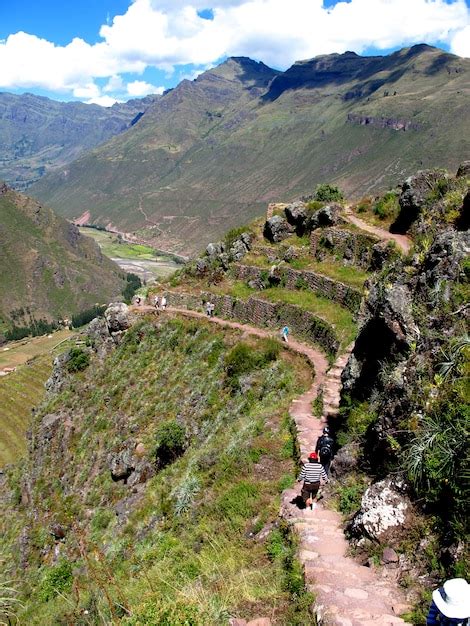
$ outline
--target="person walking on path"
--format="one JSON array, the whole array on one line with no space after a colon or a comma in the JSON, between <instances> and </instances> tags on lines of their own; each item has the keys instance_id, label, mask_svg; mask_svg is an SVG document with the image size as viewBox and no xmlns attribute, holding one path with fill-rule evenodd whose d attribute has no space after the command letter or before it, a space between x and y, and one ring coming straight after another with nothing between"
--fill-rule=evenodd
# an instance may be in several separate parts
<instances>
[{"instance_id":1,"label":"person walking on path","mask_svg":"<svg viewBox=\"0 0 470 626\"><path fill-rule=\"evenodd\" d=\"M165 310L166 309L167 301L165 296L163 295L161 298L160 304L160 308L163 310Z\"/></svg>"},{"instance_id":2,"label":"person walking on path","mask_svg":"<svg viewBox=\"0 0 470 626\"><path fill-rule=\"evenodd\" d=\"M154 301L154 305L156 309L159 309L160 301L158 296L159 295L155 296Z\"/></svg>"},{"instance_id":3,"label":"person walking on path","mask_svg":"<svg viewBox=\"0 0 470 626\"><path fill-rule=\"evenodd\" d=\"M315 451L319 456L320 462L323 466L327 475L329 475L329 472L333 456L334 446L334 440L330 435L330 431L328 427L323 428L323 433L317 440Z\"/></svg>"},{"instance_id":4,"label":"person walking on path","mask_svg":"<svg viewBox=\"0 0 470 626\"><path fill-rule=\"evenodd\" d=\"M286 325L282 328L281 333L281 337L287 344L288 340L289 329L287 325Z\"/></svg>"},{"instance_id":5,"label":"person walking on path","mask_svg":"<svg viewBox=\"0 0 470 626\"><path fill-rule=\"evenodd\" d=\"M303 466L298 478L298 482L304 481L301 492L301 496L306 506L309 504L313 509L313 502L317 497L322 482L328 482L328 478L324 468L320 462L316 452L311 452L306 463Z\"/></svg>"},{"instance_id":6,"label":"person walking on path","mask_svg":"<svg viewBox=\"0 0 470 626\"><path fill-rule=\"evenodd\" d=\"M215 306L211 301L207 301L206 304L206 311L207 315L209 318L213 317Z\"/></svg>"},{"instance_id":7,"label":"person walking on path","mask_svg":"<svg viewBox=\"0 0 470 626\"><path fill-rule=\"evenodd\" d=\"M432 595L432 601L427 618L426 626L470 626L470 586L464 578L455 578L447 581L439 588L435 590Z\"/></svg>"}]
</instances>

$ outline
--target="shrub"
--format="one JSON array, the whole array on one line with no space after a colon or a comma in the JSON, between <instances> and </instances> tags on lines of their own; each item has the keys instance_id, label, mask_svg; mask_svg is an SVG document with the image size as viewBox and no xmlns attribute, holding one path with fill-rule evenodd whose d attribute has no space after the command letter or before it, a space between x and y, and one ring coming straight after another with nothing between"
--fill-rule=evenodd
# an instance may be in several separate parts
<instances>
[{"instance_id":1,"label":"shrub","mask_svg":"<svg viewBox=\"0 0 470 626\"><path fill-rule=\"evenodd\" d=\"M71 589L73 580L72 569L72 564L68 561L63 560L55 566L47 569L46 570L42 580L39 593L41 600L46 602L61 593L67 593Z\"/></svg>"},{"instance_id":2,"label":"shrub","mask_svg":"<svg viewBox=\"0 0 470 626\"><path fill-rule=\"evenodd\" d=\"M376 202L373 209L374 213L382 220L387 219L395 219L398 215L400 207L399 206L397 193L393 191L389 191Z\"/></svg>"},{"instance_id":3,"label":"shrub","mask_svg":"<svg viewBox=\"0 0 470 626\"><path fill-rule=\"evenodd\" d=\"M5 339L8 341L13 341L22 339L28 336L40 336L52 332L58 328L58 322L48 322L44 319L36 320L32 319L30 326L17 326L15 325L10 329L5 332Z\"/></svg>"},{"instance_id":4,"label":"shrub","mask_svg":"<svg viewBox=\"0 0 470 626\"><path fill-rule=\"evenodd\" d=\"M339 189L337 186L333 186L329 184L321 184L316 187L314 196L316 200L323 202L332 202L334 201L338 202L344 199L343 193Z\"/></svg>"},{"instance_id":5,"label":"shrub","mask_svg":"<svg viewBox=\"0 0 470 626\"><path fill-rule=\"evenodd\" d=\"M158 468L162 468L173 462L184 453L186 446L186 433L184 428L174 420L160 424L155 434L156 444L154 452Z\"/></svg>"},{"instance_id":6,"label":"shrub","mask_svg":"<svg viewBox=\"0 0 470 626\"><path fill-rule=\"evenodd\" d=\"M225 357L225 368L228 385L234 389L238 387L239 383L239 377L247 374L257 368L261 368L265 366L269 363L277 359L280 351L280 345L275 339L269 338L260 342L260 346L257 350L245 342L241 342L235 345Z\"/></svg>"},{"instance_id":7,"label":"shrub","mask_svg":"<svg viewBox=\"0 0 470 626\"><path fill-rule=\"evenodd\" d=\"M85 351L78 347L70 348L69 355L69 359L66 365L68 372L76 372L84 370L89 365L90 361L90 357L89 353Z\"/></svg>"}]
</instances>

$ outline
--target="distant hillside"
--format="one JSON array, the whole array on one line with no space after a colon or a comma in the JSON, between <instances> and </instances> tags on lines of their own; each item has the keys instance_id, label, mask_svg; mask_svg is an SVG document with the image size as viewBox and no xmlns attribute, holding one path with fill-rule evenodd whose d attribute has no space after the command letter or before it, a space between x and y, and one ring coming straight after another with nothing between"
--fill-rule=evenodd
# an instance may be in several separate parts
<instances>
[{"instance_id":1,"label":"distant hillside","mask_svg":"<svg viewBox=\"0 0 470 626\"><path fill-rule=\"evenodd\" d=\"M13 326L29 326L32 320L45 319L49 321L84 310L98 302L106 302L120 295L126 283L125 276L117 266L103 255L94 240L80 234L78 228L54 214L52 210L42 206L37 202L2 185L0 189L0 261L2 270L0 274L0 325L3 329Z\"/></svg>"},{"instance_id":2,"label":"distant hillside","mask_svg":"<svg viewBox=\"0 0 470 626\"><path fill-rule=\"evenodd\" d=\"M92 148L127 129L140 118L147 108L159 96L150 96L115 105L109 108L77 102L59 102L31 94L17 95L6 93L0 93L0 177L17 190L25 190L46 172L75 159L83 152Z\"/></svg>"},{"instance_id":3,"label":"distant hillside","mask_svg":"<svg viewBox=\"0 0 470 626\"><path fill-rule=\"evenodd\" d=\"M319 182L334 182L352 197L393 186L417 169L440 165L454 170L470 153L470 61L422 44L384 57L361 57L353 53L335 54L297 63L282 74L246 58L232 58L191 82L185 81L156 101L137 125L64 168L43 178L33 188L33 193L70 219L84 216L91 222L113 225L127 232L136 230L160 248L189 253L197 251L228 229L264 212L267 202L287 199L311 192Z\"/></svg>"}]
</instances>

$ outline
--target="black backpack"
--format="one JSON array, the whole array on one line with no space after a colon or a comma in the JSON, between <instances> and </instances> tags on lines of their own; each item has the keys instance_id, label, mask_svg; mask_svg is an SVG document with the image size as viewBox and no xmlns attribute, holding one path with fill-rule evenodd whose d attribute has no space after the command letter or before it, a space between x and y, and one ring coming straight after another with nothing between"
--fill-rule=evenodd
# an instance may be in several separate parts
<instances>
[{"instance_id":1,"label":"black backpack","mask_svg":"<svg viewBox=\"0 0 470 626\"><path fill-rule=\"evenodd\" d=\"M322 444L319 450L320 456L321 458L325 458L329 459L332 455L332 449L330 445L331 444L325 443L323 444Z\"/></svg>"}]
</instances>

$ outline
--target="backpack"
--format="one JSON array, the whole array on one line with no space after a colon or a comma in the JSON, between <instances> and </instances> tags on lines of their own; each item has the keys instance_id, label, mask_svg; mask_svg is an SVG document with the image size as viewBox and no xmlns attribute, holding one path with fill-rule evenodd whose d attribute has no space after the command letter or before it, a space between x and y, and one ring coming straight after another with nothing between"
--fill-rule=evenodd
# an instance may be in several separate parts
<instances>
[{"instance_id":1,"label":"backpack","mask_svg":"<svg viewBox=\"0 0 470 626\"><path fill-rule=\"evenodd\" d=\"M327 441L321 442L319 450L320 457L328 459L332 457L332 448L330 442Z\"/></svg>"}]
</instances>

